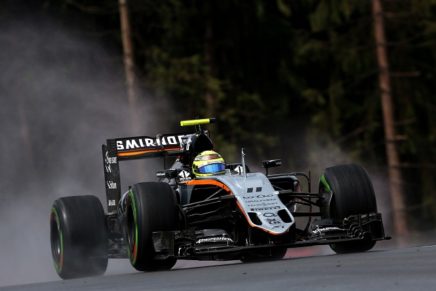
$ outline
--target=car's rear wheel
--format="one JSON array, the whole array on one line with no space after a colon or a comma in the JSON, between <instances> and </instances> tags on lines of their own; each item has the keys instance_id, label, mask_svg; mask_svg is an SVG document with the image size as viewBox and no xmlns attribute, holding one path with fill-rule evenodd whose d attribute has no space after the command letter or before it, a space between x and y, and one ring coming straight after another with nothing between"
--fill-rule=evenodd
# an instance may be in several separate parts
<instances>
[{"instance_id":1,"label":"car's rear wheel","mask_svg":"<svg viewBox=\"0 0 436 291\"><path fill-rule=\"evenodd\" d=\"M177 230L179 222L176 198L173 190L168 184L157 182L136 183L131 189L128 194L126 206L126 233L130 262L135 269L142 271L150 271L171 269L176 264L176 257L158 258L153 246L152 237L152 232L157 231L164 231Z\"/></svg>"},{"instance_id":2,"label":"car's rear wheel","mask_svg":"<svg viewBox=\"0 0 436 291\"><path fill-rule=\"evenodd\" d=\"M332 197L330 202L325 208L321 209L322 218L330 218L336 220L341 220L351 215L372 213L377 212L377 207L375 195L372 183L366 171L361 166L350 164L348 165L340 165L331 167L326 169L324 174L321 178L320 185L320 193L332 192ZM376 242L370 237L366 237L358 241L353 241L330 244L331 249L337 253L342 253L361 252L369 250L373 248Z\"/></svg>"},{"instance_id":3,"label":"car's rear wheel","mask_svg":"<svg viewBox=\"0 0 436 291\"><path fill-rule=\"evenodd\" d=\"M104 211L102 206L98 198L93 196L74 196L57 199L53 204L50 216L50 232L51 248L53 260L56 271L61 278L66 279L81 277L101 275L106 271L108 260L108 237Z\"/></svg>"}]
</instances>

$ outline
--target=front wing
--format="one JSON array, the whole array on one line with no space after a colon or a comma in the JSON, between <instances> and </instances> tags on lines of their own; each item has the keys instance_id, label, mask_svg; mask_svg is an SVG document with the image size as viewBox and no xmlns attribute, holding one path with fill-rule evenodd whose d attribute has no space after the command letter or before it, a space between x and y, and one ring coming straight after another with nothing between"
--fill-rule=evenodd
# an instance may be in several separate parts
<instances>
[{"instance_id":1,"label":"front wing","mask_svg":"<svg viewBox=\"0 0 436 291\"><path fill-rule=\"evenodd\" d=\"M291 248L330 244L368 239L376 241L390 239L390 237L385 236L381 214L379 213L371 213L369 214L349 216L338 223L333 221L319 220L320 224L313 223L310 231L302 236L298 234L295 240L284 243L273 243L261 245L249 245L241 246L233 245L230 240L223 240L213 244L204 245L195 243L199 240L193 231L163 231L153 232L153 245L157 255L161 259L169 257L176 257L180 259L193 259L202 260L225 259L238 259L240 255L246 252L252 252L256 250L285 247Z\"/></svg>"}]
</instances>

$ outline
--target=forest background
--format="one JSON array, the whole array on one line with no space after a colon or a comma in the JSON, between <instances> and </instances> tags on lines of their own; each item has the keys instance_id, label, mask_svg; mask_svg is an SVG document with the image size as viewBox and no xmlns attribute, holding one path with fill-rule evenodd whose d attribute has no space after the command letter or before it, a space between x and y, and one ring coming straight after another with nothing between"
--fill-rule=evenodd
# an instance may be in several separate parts
<instances>
[{"instance_id":1,"label":"forest background","mask_svg":"<svg viewBox=\"0 0 436 291\"><path fill-rule=\"evenodd\" d=\"M166 123L175 124L178 119L207 116L216 116L220 122L211 129L218 150L229 160L238 160L240 144L246 146L253 156L260 158L282 157L287 167L294 169L308 169L328 166L326 162L358 162L382 175L387 171L383 120L378 82L378 69L373 28L374 18L371 11L371 1L310 0L194 1L171 0L159 1L130 0L128 4L136 72L139 85L152 95L169 101L172 113ZM436 221L436 180L434 176L436 165L436 70L436 1L427 0L411 1L403 0L399 1L383 0L387 52L389 62L397 137L395 141L399 150L403 180L401 184L405 192L406 213L412 229L432 229ZM65 21L85 19L87 24L82 26L83 31L118 49L122 56L118 1L101 1L59 0L45 1L43 9L60 17Z\"/></svg>"},{"instance_id":2,"label":"forest background","mask_svg":"<svg viewBox=\"0 0 436 291\"><path fill-rule=\"evenodd\" d=\"M315 191L317 178L327 166L350 162L362 164L372 177L388 230L392 234L391 219L396 211L406 214L409 232L434 232L436 224L436 0L383 0L387 57L389 61L396 135L394 140L399 152L402 180L398 182L404 191L405 208L392 210L389 194L383 114L381 104L372 1L350 0L158 0L128 0L128 5L139 115L138 126L131 125L123 64L123 52L119 0L40 0L17 1L5 0L0 3L0 41L1 89L0 126L3 137L1 144L0 203L1 233L13 234L1 237L3 249L18 248L30 259L43 247L49 263L47 217L52 200L60 196L93 193L104 199L100 145L107 138L137 134L150 135L180 131L178 120L215 116L219 122L209 128L218 150L229 163L240 160L240 147L244 146L251 164L260 169L260 160L282 157L285 170L312 171ZM17 224L32 226L33 246L26 245L26 240L10 239L22 235ZM0 254L6 262L17 252ZM6 280L10 268L0 266Z\"/></svg>"}]
</instances>

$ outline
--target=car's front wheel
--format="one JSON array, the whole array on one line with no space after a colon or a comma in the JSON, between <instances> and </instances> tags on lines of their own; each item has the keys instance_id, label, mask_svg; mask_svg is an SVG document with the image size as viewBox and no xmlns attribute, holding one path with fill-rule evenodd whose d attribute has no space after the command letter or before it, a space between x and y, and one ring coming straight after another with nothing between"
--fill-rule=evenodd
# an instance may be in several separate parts
<instances>
[{"instance_id":1,"label":"car's front wheel","mask_svg":"<svg viewBox=\"0 0 436 291\"><path fill-rule=\"evenodd\" d=\"M329 205L320 211L323 217L338 220L343 219L351 215L373 213L377 212L377 207L375 195L372 183L366 171L360 166L352 164L346 165L338 165L326 169L324 174L321 178L319 189L320 187L320 193L332 192L332 197ZM331 249L337 253L342 253L361 252L369 250L373 248L376 242L370 237L365 237L363 240L330 244Z\"/></svg>"},{"instance_id":2,"label":"car's front wheel","mask_svg":"<svg viewBox=\"0 0 436 291\"><path fill-rule=\"evenodd\" d=\"M168 184L157 182L147 182L135 184L128 193L126 204L126 222L125 229L128 247L130 262L135 269L142 271L149 271L170 269L176 264L176 257L159 258L156 253L153 246L152 235L153 231L166 231L177 230L178 226L178 214L176 198L173 190Z\"/></svg>"}]
</instances>

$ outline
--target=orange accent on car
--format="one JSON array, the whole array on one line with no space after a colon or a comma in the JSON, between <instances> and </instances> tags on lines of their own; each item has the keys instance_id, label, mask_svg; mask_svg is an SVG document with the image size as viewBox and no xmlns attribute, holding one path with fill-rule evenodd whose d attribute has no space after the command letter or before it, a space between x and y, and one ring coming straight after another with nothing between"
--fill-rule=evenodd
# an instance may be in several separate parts
<instances>
[{"instance_id":1,"label":"orange accent on car","mask_svg":"<svg viewBox=\"0 0 436 291\"><path fill-rule=\"evenodd\" d=\"M180 150L180 147L176 147L172 148L157 149L143 150L136 151L122 152L118 152L117 155L119 157L127 157L143 155L149 153L153 153L165 151L173 151Z\"/></svg>"},{"instance_id":2,"label":"orange accent on car","mask_svg":"<svg viewBox=\"0 0 436 291\"><path fill-rule=\"evenodd\" d=\"M197 185L212 185L217 186L223 189L228 192L231 192L231 190L224 184L218 181L210 179L205 179L203 180L191 180L186 182L185 184L194 186Z\"/></svg>"}]
</instances>

